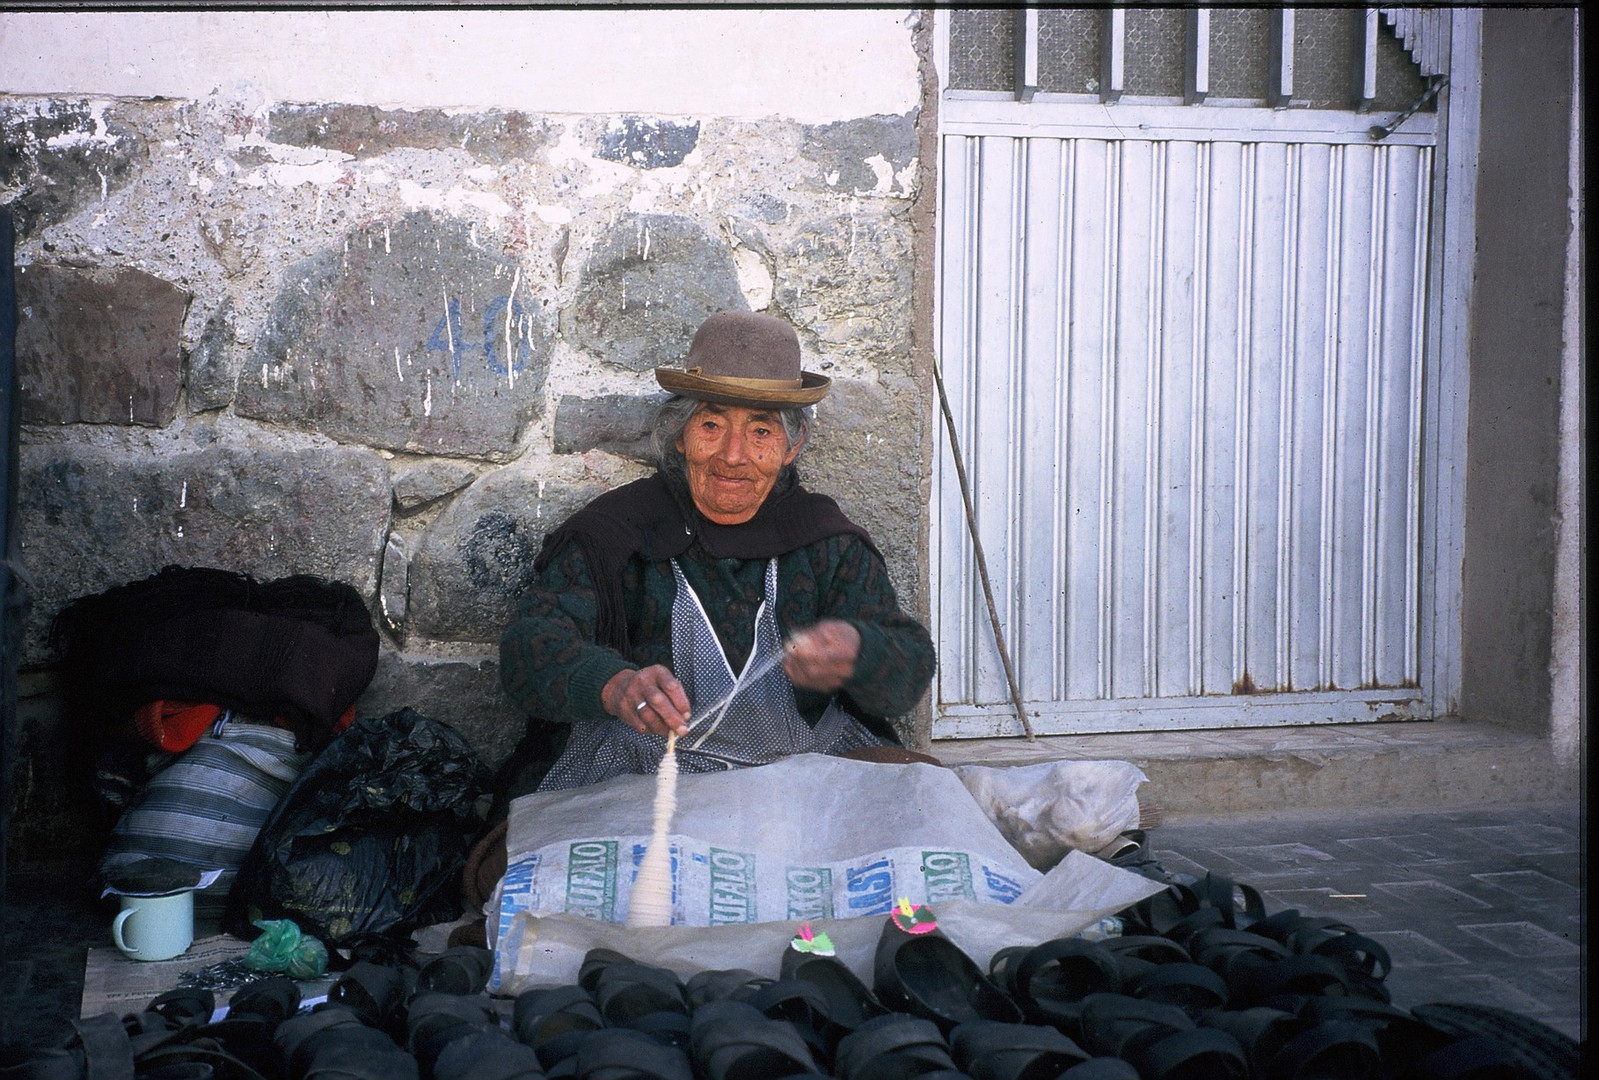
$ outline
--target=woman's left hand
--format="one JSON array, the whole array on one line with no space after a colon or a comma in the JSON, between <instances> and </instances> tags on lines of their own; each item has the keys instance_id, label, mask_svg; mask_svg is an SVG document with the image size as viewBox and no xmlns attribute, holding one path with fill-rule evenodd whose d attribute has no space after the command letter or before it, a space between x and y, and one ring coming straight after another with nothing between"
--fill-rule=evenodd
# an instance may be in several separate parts
<instances>
[{"instance_id":1,"label":"woman's left hand","mask_svg":"<svg viewBox=\"0 0 1599 1080\"><path fill-rule=\"evenodd\" d=\"M861 644L860 634L854 626L842 620L828 619L794 634L785 647L784 671L796 687L827 693L836 692L853 675Z\"/></svg>"}]
</instances>

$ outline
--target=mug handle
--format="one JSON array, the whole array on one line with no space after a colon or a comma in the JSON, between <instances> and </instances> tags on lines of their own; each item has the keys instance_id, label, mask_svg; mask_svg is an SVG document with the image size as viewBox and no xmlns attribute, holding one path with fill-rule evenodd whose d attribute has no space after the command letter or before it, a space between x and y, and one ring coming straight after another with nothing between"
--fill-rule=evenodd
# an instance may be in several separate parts
<instances>
[{"instance_id":1,"label":"mug handle","mask_svg":"<svg viewBox=\"0 0 1599 1080\"><path fill-rule=\"evenodd\" d=\"M119 912L113 922L111 930L114 942L119 949L129 954L136 954L139 950L126 943L123 934L124 923L136 912L137 908L128 908Z\"/></svg>"}]
</instances>

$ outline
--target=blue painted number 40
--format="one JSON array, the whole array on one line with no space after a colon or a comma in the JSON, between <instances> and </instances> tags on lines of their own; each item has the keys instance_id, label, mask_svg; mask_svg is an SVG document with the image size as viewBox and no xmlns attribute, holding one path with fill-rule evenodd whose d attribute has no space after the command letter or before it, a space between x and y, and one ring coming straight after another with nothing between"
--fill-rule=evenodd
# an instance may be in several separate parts
<instances>
[{"instance_id":1,"label":"blue painted number 40","mask_svg":"<svg viewBox=\"0 0 1599 1080\"><path fill-rule=\"evenodd\" d=\"M426 346L428 350L451 353L452 378L459 379L463 358L470 349L481 348L490 369L497 374L504 375L522 372L531 358L531 348L525 335L519 331L525 314L520 303L506 294L493 299L484 310L482 317L483 334L481 342L468 342L463 332L461 306L458 298L448 299L446 315L439 320ZM505 320L508 306L514 354L509 364L500 355L506 336Z\"/></svg>"}]
</instances>

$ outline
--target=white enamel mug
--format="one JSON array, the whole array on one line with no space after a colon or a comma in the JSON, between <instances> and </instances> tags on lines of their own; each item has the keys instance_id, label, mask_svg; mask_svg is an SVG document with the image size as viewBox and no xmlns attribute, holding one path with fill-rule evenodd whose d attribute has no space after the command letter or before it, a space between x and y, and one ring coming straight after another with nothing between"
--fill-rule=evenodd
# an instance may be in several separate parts
<instances>
[{"instance_id":1,"label":"white enamel mug","mask_svg":"<svg viewBox=\"0 0 1599 1080\"><path fill-rule=\"evenodd\" d=\"M160 961L174 958L187 950L193 939L193 890L186 890L172 894L153 896L124 895L120 898L121 909L111 925L112 936L117 948L130 958L145 961Z\"/></svg>"}]
</instances>

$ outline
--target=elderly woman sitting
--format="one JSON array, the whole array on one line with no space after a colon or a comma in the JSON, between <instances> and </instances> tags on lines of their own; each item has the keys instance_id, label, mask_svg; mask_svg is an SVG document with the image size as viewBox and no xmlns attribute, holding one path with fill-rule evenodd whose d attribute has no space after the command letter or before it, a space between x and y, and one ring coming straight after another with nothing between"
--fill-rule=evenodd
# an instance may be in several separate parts
<instances>
[{"instance_id":1,"label":"elderly woman sitting","mask_svg":"<svg viewBox=\"0 0 1599 1080\"><path fill-rule=\"evenodd\" d=\"M793 469L809 434L809 406L827 394L829 379L800 369L799 341L789 324L768 315L736 312L711 316L696 333L683 369L656 368L658 384L675 394L659 410L654 436L658 472L596 498L546 537L529 597L501 640L502 680L511 698L536 720L502 774L502 795L581 786L624 773L654 773L669 732L690 736L677 744L680 769L696 772L755 765L800 752L872 754L867 748L898 744L886 717L908 712L928 687L936 662L927 630L899 608L881 557L866 534L831 499L800 487ZM711 733L693 712L725 698L738 687Z\"/></svg>"}]
</instances>

